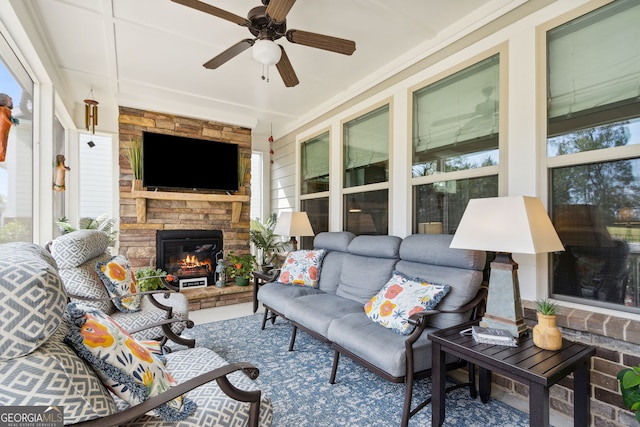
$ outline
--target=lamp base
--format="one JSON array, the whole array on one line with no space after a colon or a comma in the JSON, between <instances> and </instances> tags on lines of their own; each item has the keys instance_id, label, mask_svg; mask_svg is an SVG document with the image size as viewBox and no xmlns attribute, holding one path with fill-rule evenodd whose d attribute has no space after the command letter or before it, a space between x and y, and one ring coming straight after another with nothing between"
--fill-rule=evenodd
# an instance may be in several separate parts
<instances>
[{"instance_id":1,"label":"lamp base","mask_svg":"<svg viewBox=\"0 0 640 427\"><path fill-rule=\"evenodd\" d=\"M511 258L511 254L503 253L498 253L495 260L491 264L491 270L486 311L480 323L481 326L508 330L514 337L518 338L527 330L527 326L524 321L520 295L518 278L517 273L518 264Z\"/></svg>"},{"instance_id":2,"label":"lamp base","mask_svg":"<svg viewBox=\"0 0 640 427\"><path fill-rule=\"evenodd\" d=\"M293 251L297 251L298 249L298 242L295 236L291 236L290 241L291 246Z\"/></svg>"}]
</instances>

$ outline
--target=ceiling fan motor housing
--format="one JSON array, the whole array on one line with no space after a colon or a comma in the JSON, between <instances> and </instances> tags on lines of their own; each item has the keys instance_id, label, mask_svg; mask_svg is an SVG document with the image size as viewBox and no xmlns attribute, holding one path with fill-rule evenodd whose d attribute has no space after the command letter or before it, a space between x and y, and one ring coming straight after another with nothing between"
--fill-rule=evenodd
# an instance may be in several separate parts
<instances>
[{"instance_id":1,"label":"ceiling fan motor housing","mask_svg":"<svg viewBox=\"0 0 640 427\"><path fill-rule=\"evenodd\" d=\"M276 40L282 37L286 32L286 19L281 22L276 22L270 19L266 13L266 6L257 6L250 10L247 17L251 24L249 30L256 38L265 39Z\"/></svg>"}]
</instances>

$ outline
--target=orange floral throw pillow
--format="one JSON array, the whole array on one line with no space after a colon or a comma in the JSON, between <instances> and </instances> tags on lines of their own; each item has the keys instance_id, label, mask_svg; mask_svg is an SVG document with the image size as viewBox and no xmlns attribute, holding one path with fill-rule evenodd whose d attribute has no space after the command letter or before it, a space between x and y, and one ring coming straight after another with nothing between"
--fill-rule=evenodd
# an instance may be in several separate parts
<instances>
[{"instance_id":1,"label":"orange floral throw pillow","mask_svg":"<svg viewBox=\"0 0 640 427\"><path fill-rule=\"evenodd\" d=\"M113 299L114 304L121 312L130 313L140 311L141 295L136 295L137 290L134 272L125 256L118 255L105 262L98 262L96 265L96 270L107 290L108 294L112 297L122 297Z\"/></svg>"},{"instance_id":2,"label":"orange floral throw pillow","mask_svg":"<svg viewBox=\"0 0 640 427\"><path fill-rule=\"evenodd\" d=\"M415 313L427 310L432 310L450 290L450 286L431 283L418 278L411 278L399 272L394 272L391 278L372 299L365 304L364 309L368 317L373 321L402 335L408 335L413 331L413 327L408 321L409 317Z\"/></svg>"},{"instance_id":3,"label":"orange floral throw pillow","mask_svg":"<svg viewBox=\"0 0 640 427\"><path fill-rule=\"evenodd\" d=\"M132 405L141 403L167 390L176 384L166 368L161 358L154 354L143 344L135 339L107 315L96 309L73 302L68 304L66 314L69 321L69 331L65 337L65 342L71 346L79 356L88 362L106 387L119 397ZM185 419L196 410L196 404L188 398L179 397L152 410L149 415L158 417L165 421L176 421Z\"/></svg>"},{"instance_id":4,"label":"orange floral throw pillow","mask_svg":"<svg viewBox=\"0 0 640 427\"><path fill-rule=\"evenodd\" d=\"M290 252L286 257L279 275L278 281L284 284L291 284L301 286L313 287L314 288L318 287L318 281L322 259L327 251L323 249L317 250L301 250Z\"/></svg>"}]
</instances>

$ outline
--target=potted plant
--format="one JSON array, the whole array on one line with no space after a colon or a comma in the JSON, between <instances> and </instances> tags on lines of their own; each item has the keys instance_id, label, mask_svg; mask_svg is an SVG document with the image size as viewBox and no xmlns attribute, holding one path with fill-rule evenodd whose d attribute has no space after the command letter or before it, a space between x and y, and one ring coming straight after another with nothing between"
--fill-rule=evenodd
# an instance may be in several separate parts
<instances>
[{"instance_id":1,"label":"potted plant","mask_svg":"<svg viewBox=\"0 0 640 427\"><path fill-rule=\"evenodd\" d=\"M132 184L132 191L138 191L142 190L142 142L138 139L131 139L125 151L125 156L129 163L133 173L134 178Z\"/></svg>"},{"instance_id":2,"label":"potted plant","mask_svg":"<svg viewBox=\"0 0 640 427\"><path fill-rule=\"evenodd\" d=\"M538 323L533 329L533 341L535 345L541 348L549 350L559 350L562 346L562 336L561 332L556 325L556 318L559 307L557 304L547 299L538 299L536 303L536 308Z\"/></svg>"},{"instance_id":3,"label":"potted plant","mask_svg":"<svg viewBox=\"0 0 640 427\"><path fill-rule=\"evenodd\" d=\"M250 254L235 255L232 251L227 256L227 265L226 269L227 277L235 279L237 286L247 286L254 270L256 266L256 261L254 256Z\"/></svg>"},{"instance_id":4,"label":"potted plant","mask_svg":"<svg viewBox=\"0 0 640 427\"><path fill-rule=\"evenodd\" d=\"M135 269L134 274L138 291L143 292L166 288L163 282L163 279L170 281L174 278L161 269L157 269L152 267L142 267Z\"/></svg>"},{"instance_id":5,"label":"potted plant","mask_svg":"<svg viewBox=\"0 0 640 427\"><path fill-rule=\"evenodd\" d=\"M274 230L277 222L277 216L273 212L263 225L258 219L250 220L250 241L256 248L259 252L258 257L258 262L263 268L268 265L271 264L277 253L284 251L288 242L283 241L279 235L274 234Z\"/></svg>"},{"instance_id":6,"label":"potted plant","mask_svg":"<svg viewBox=\"0 0 640 427\"><path fill-rule=\"evenodd\" d=\"M617 373L617 378L619 382L622 395L625 406L635 413L636 420L640 423L640 365L629 368L624 368Z\"/></svg>"}]
</instances>

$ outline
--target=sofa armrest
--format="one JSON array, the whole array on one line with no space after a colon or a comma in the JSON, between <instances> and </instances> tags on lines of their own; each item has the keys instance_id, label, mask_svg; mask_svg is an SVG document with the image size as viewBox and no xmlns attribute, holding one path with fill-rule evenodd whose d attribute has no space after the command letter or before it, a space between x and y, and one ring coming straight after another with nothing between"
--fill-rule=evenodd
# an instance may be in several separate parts
<instances>
[{"instance_id":1,"label":"sofa armrest","mask_svg":"<svg viewBox=\"0 0 640 427\"><path fill-rule=\"evenodd\" d=\"M249 420L248 425L254 427L258 426L261 395L261 390L246 391L232 385L226 376L236 371L241 371L254 381L259 376L259 369L247 362L237 362L220 367L186 381L158 395L151 398L140 404L131 407L121 412L97 419L82 422L70 425L78 427L96 427L113 426L125 423L145 414L155 408L202 385L215 380L222 391L231 398L242 402L250 402Z\"/></svg>"},{"instance_id":2,"label":"sofa armrest","mask_svg":"<svg viewBox=\"0 0 640 427\"><path fill-rule=\"evenodd\" d=\"M275 281L279 275L280 269L272 269L266 272L260 272L256 271L252 272L254 279L254 280L258 280L262 282L263 283L267 283Z\"/></svg>"},{"instance_id":3,"label":"sofa armrest","mask_svg":"<svg viewBox=\"0 0 640 427\"><path fill-rule=\"evenodd\" d=\"M416 313L409 317L408 322L413 325L418 327L425 322L425 318L434 314L449 313L464 313L473 310L480 312L483 307L485 301L489 290L485 287L481 287L475 297L465 305L455 310L429 310ZM472 317L476 317L479 313L475 313Z\"/></svg>"}]
</instances>

